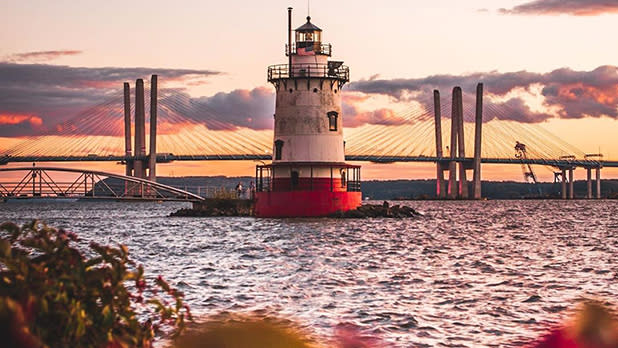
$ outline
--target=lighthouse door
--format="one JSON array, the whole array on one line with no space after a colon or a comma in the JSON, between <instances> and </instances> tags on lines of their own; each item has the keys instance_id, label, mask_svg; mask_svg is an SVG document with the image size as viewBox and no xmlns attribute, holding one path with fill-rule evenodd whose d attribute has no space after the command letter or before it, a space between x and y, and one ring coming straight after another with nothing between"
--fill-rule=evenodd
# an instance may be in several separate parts
<instances>
[{"instance_id":1,"label":"lighthouse door","mask_svg":"<svg viewBox=\"0 0 618 348\"><path fill-rule=\"evenodd\" d=\"M292 170L291 173L291 189L294 190L299 187L299 172L296 170Z\"/></svg>"}]
</instances>

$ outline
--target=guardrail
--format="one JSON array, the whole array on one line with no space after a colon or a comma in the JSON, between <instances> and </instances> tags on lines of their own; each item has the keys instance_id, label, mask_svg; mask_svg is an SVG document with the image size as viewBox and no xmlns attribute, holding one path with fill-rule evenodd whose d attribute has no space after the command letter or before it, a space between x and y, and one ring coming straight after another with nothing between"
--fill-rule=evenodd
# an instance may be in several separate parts
<instances>
[{"instance_id":1,"label":"guardrail","mask_svg":"<svg viewBox=\"0 0 618 348\"><path fill-rule=\"evenodd\" d=\"M330 57L332 54L332 44L325 44L315 43L312 45L310 45L311 49L308 51L306 46L302 47L297 47L297 44L292 44L291 49L292 54L298 54L298 49L303 49L307 52L312 52L319 54L326 55ZM290 48L287 43L285 46L285 55L288 56L290 55Z\"/></svg>"},{"instance_id":2,"label":"guardrail","mask_svg":"<svg viewBox=\"0 0 618 348\"><path fill-rule=\"evenodd\" d=\"M268 67L268 82L274 82L281 79L302 78L312 77L319 78L326 78L335 79L344 82L348 82L350 77L349 74L349 67L342 65L338 66L330 64L293 64L291 67L287 64L282 64L278 65L273 65Z\"/></svg>"}]
</instances>

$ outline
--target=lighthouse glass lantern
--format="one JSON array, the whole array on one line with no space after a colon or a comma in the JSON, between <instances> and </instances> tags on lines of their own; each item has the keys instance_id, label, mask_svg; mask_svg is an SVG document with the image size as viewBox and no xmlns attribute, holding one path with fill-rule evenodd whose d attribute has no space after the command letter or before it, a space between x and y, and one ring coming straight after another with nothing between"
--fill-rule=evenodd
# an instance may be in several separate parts
<instances>
[{"instance_id":1,"label":"lighthouse glass lantern","mask_svg":"<svg viewBox=\"0 0 618 348\"><path fill-rule=\"evenodd\" d=\"M276 65L268 67L268 80L275 87L276 97L272 164L256 166L255 214L261 217L297 217L324 216L357 208L361 203L360 180L360 166L345 164L342 120L341 89L349 80L349 68L339 61L328 61L331 54L331 45L322 43L322 30L311 22L311 18L307 16L307 22L295 30L295 42L287 45L288 64Z\"/></svg>"}]
</instances>

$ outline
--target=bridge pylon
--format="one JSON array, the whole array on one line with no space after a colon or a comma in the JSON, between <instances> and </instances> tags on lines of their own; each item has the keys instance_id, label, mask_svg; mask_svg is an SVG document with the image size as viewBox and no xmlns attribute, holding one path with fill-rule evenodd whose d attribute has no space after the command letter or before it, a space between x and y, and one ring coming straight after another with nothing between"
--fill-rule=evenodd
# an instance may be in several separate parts
<instances>
[{"instance_id":1,"label":"bridge pylon","mask_svg":"<svg viewBox=\"0 0 618 348\"><path fill-rule=\"evenodd\" d=\"M435 134L436 156L438 158L442 158L443 156L442 134L441 123L441 113L440 94L438 90L434 90L434 106L435 128ZM446 197L446 193L444 183L444 171L445 169L443 163L437 161L436 166L437 171L436 188L436 198L442 199Z\"/></svg>"},{"instance_id":2,"label":"bridge pylon","mask_svg":"<svg viewBox=\"0 0 618 348\"><path fill-rule=\"evenodd\" d=\"M440 94L438 90L434 90L434 109L435 137L437 165L436 192L436 198L461 199L482 199L481 182L481 153L482 131L482 104L483 84L479 83L477 86L476 105L474 151L472 166L466 161L464 132L463 99L461 87L453 87L451 118L451 134L449 152L449 162L443 162L439 160L445 157L442 148ZM466 170L473 169L473 190L469 193ZM443 190L443 172L448 168L449 175L446 195ZM446 169L444 164L449 163Z\"/></svg>"},{"instance_id":3,"label":"bridge pylon","mask_svg":"<svg viewBox=\"0 0 618 348\"><path fill-rule=\"evenodd\" d=\"M130 84L125 81L124 86L124 124L125 146L125 175L129 177L129 176L133 176L133 165L134 163L132 159L133 155L131 142L132 138L131 133L131 117ZM128 182L125 182L125 195L128 194L129 188Z\"/></svg>"},{"instance_id":4,"label":"bridge pylon","mask_svg":"<svg viewBox=\"0 0 618 348\"><path fill-rule=\"evenodd\" d=\"M128 82L124 82L124 105L125 149L125 157L126 175L142 179L148 179L153 182L156 182L156 167L157 153L156 149L157 127L157 121L158 75L151 75L150 122L149 155L146 154L145 104L144 85L143 79L137 79L135 86L135 116L134 125L135 133L133 150L131 143L131 127L132 129L131 118L130 87ZM132 192L132 194L136 194L141 196L148 195L148 192ZM138 187L133 190L141 190Z\"/></svg>"},{"instance_id":5,"label":"bridge pylon","mask_svg":"<svg viewBox=\"0 0 618 348\"><path fill-rule=\"evenodd\" d=\"M477 84L476 97L475 129L474 149L473 174L473 191L471 199L481 199L482 195L481 184L482 186L481 173L481 154L482 134L483 112L483 83Z\"/></svg>"},{"instance_id":6,"label":"bridge pylon","mask_svg":"<svg viewBox=\"0 0 618 348\"><path fill-rule=\"evenodd\" d=\"M458 144L457 140L458 124L458 114L456 89L460 87L454 87L452 95L451 122L451 136L450 141L449 156L450 160L449 165L448 193L447 198L454 199L458 197L457 186L457 169L456 167L457 163L455 160L457 152L457 148Z\"/></svg>"}]
</instances>

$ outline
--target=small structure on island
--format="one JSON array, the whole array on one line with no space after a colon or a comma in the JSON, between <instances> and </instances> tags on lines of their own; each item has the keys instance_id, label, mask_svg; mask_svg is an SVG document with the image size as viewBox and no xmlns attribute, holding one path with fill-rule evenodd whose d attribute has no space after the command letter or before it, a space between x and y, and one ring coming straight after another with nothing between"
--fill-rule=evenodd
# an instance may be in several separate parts
<instances>
[{"instance_id":1,"label":"small structure on island","mask_svg":"<svg viewBox=\"0 0 618 348\"><path fill-rule=\"evenodd\" d=\"M340 61L329 61L332 45L321 43L322 30L312 23L309 16L306 23L295 30L295 43L293 43L291 26L292 8L288 8L288 42L286 49L288 64L268 66L268 80L276 88L276 108L274 119L273 164L256 166L255 214L259 217L304 217L323 216L355 209L361 204L360 177L360 166L345 164L342 118L341 89L349 80L349 68Z\"/></svg>"}]
</instances>

